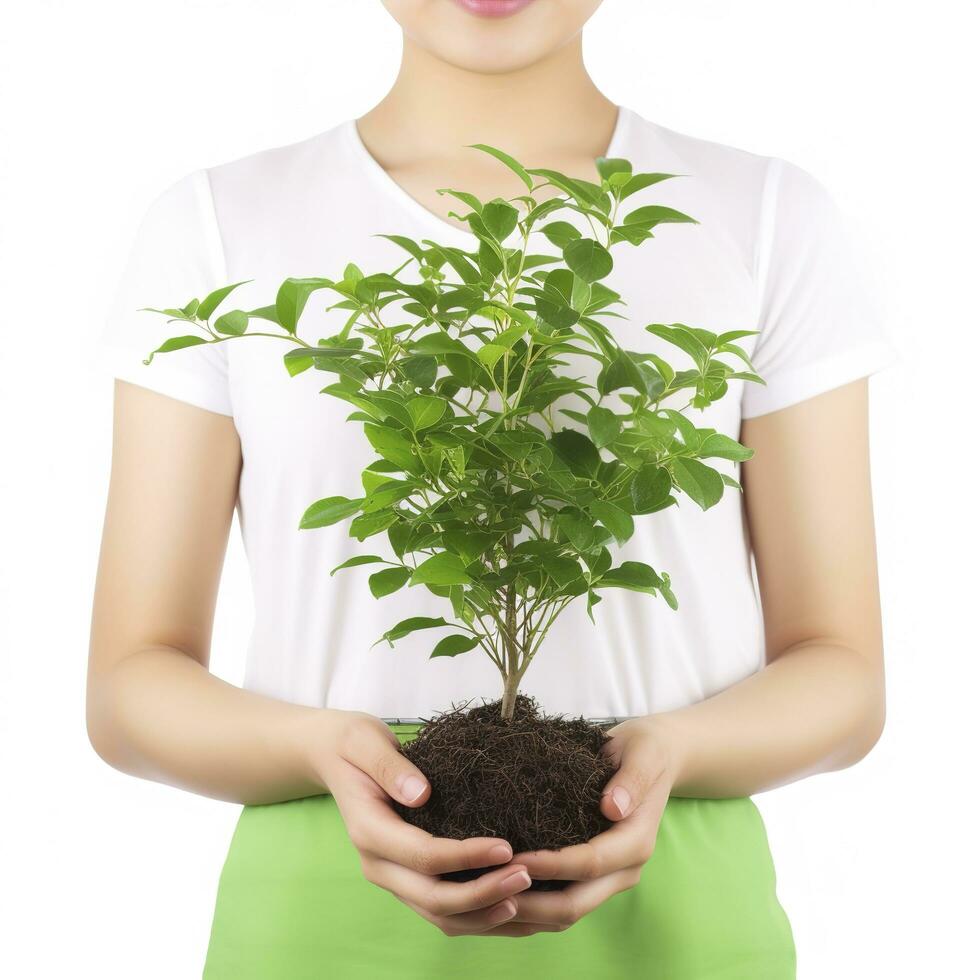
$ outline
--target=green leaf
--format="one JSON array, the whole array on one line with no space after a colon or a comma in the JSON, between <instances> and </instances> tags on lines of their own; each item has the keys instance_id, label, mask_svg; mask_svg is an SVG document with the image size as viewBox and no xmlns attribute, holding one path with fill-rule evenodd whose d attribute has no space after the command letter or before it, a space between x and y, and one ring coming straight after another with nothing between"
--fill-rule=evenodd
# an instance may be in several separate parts
<instances>
[{"instance_id":1,"label":"green leaf","mask_svg":"<svg viewBox=\"0 0 980 980\"><path fill-rule=\"evenodd\" d=\"M150 354L143 362L146 366L152 362L154 356L159 353L166 353L190 347L208 343L204 338L196 335L186 335L168 339L159 347Z\"/></svg>"},{"instance_id":2,"label":"green leaf","mask_svg":"<svg viewBox=\"0 0 980 980\"><path fill-rule=\"evenodd\" d=\"M388 234L382 234L377 236L387 239L402 248L416 259L421 265L425 260L425 253L421 246L415 241L405 236Z\"/></svg>"},{"instance_id":3,"label":"green leaf","mask_svg":"<svg viewBox=\"0 0 980 980\"><path fill-rule=\"evenodd\" d=\"M674 479L680 489L695 501L702 510L706 510L718 503L723 493L724 485L720 475L716 470L694 459L680 456L671 462Z\"/></svg>"},{"instance_id":4,"label":"green leaf","mask_svg":"<svg viewBox=\"0 0 980 980\"><path fill-rule=\"evenodd\" d=\"M479 143L469 145L473 148L480 150L493 156L507 166L523 181L528 190L532 190L534 185L531 177L523 166L511 156L501 150L486 144Z\"/></svg>"},{"instance_id":5,"label":"green leaf","mask_svg":"<svg viewBox=\"0 0 980 980\"><path fill-rule=\"evenodd\" d=\"M593 607L601 601L601 597L594 591L590 590L588 591L587 602L587 614L594 625L595 619L592 611Z\"/></svg>"},{"instance_id":6,"label":"green leaf","mask_svg":"<svg viewBox=\"0 0 980 980\"><path fill-rule=\"evenodd\" d=\"M334 568L330 573L331 577L340 570L367 564L379 563L384 561L383 557L372 555L367 555L363 556L358 556L350 558Z\"/></svg>"},{"instance_id":7,"label":"green leaf","mask_svg":"<svg viewBox=\"0 0 980 980\"><path fill-rule=\"evenodd\" d=\"M710 435L702 442L698 455L703 458L721 458L739 462L748 460L754 455L754 451L724 434L716 432Z\"/></svg>"},{"instance_id":8,"label":"green leaf","mask_svg":"<svg viewBox=\"0 0 980 980\"><path fill-rule=\"evenodd\" d=\"M411 418L414 431L418 431L436 424L442 419L448 406L447 402L440 398L432 396L415 396L408 401L406 407Z\"/></svg>"},{"instance_id":9,"label":"green leaf","mask_svg":"<svg viewBox=\"0 0 980 980\"><path fill-rule=\"evenodd\" d=\"M397 431L386 426L371 424L364 424L364 430L366 437L378 454L407 472L417 472L420 462L414 453L412 443L403 435Z\"/></svg>"},{"instance_id":10,"label":"green leaf","mask_svg":"<svg viewBox=\"0 0 980 980\"><path fill-rule=\"evenodd\" d=\"M492 369L497 362L504 354L508 353L508 348L494 343L490 343L485 345L477 351L477 356L483 364Z\"/></svg>"},{"instance_id":11,"label":"green leaf","mask_svg":"<svg viewBox=\"0 0 980 980\"><path fill-rule=\"evenodd\" d=\"M563 301L557 301L553 296L546 293L535 297L535 311L540 319L554 328L558 331L564 331L577 323L580 317L580 313ZM548 338L543 338L544 342L548 342Z\"/></svg>"},{"instance_id":12,"label":"green leaf","mask_svg":"<svg viewBox=\"0 0 980 980\"><path fill-rule=\"evenodd\" d=\"M615 588L620 589L629 589L634 592L647 592L652 595L659 591L661 583L661 578L649 565L640 561L624 561L622 565L609 569L593 587L599 589Z\"/></svg>"},{"instance_id":13,"label":"green leaf","mask_svg":"<svg viewBox=\"0 0 980 980\"><path fill-rule=\"evenodd\" d=\"M716 339L716 344L722 346L742 338L759 334L759 330L747 330L743 329L730 331L720 334Z\"/></svg>"},{"instance_id":14,"label":"green leaf","mask_svg":"<svg viewBox=\"0 0 980 980\"><path fill-rule=\"evenodd\" d=\"M507 238L517 226L519 214L516 208L504 201L497 199L484 205L481 216L483 224L489 233L499 242Z\"/></svg>"},{"instance_id":15,"label":"green leaf","mask_svg":"<svg viewBox=\"0 0 980 980\"><path fill-rule=\"evenodd\" d=\"M385 530L399 520L399 514L395 511L390 509L380 511L370 514L362 514L355 518L351 523L349 530L350 536L362 541L375 534Z\"/></svg>"},{"instance_id":16,"label":"green leaf","mask_svg":"<svg viewBox=\"0 0 980 980\"><path fill-rule=\"evenodd\" d=\"M443 618L424 617L410 617L399 622L384 633L378 642L386 641L393 646L393 642L417 631L451 625Z\"/></svg>"},{"instance_id":17,"label":"green leaf","mask_svg":"<svg viewBox=\"0 0 980 980\"><path fill-rule=\"evenodd\" d=\"M389 480L372 491L365 499L362 504L362 511L366 514L375 512L390 507L413 494L417 488L413 483L399 480Z\"/></svg>"},{"instance_id":18,"label":"green leaf","mask_svg":"<svg viewBox=\"0 0 980 980\"><path fill-rule=\"evenodd\" d=\"M468 565L478 558L496 541L495 535L485 532L462 530L449 530L443 532L443 541L447 548L459 555L464 565Z\"/></svg>"},{"instance_id":19,"label":"green leaf","mask_svg":"<svg viewBox=\"0 0 980 980\"><path fill-rule=\"evenodd\" d=\"M213 326L215 331L221 334L231 336L239 336L244 334L247 329L249 319L247 314L240 310L232 310L218 317Z\"/></svg>"},{"instance_id":20,"label":"green leaf","mask_svg":"<svg viewBox=\"0 0 980 980\"><path fill-rule=\"evenodd\" d=\"M291 334L295 334L300 317L310 295L317 290L331 287L333 283L329 280L322 278L288 278L281 285L277 293L275 305L277 320L284 329Z\"/></svg>"},{"instance_id":21,"label":"green leaf","mask_svg":"<svg viewBox=\"0 0 980 980\"><path fill-rule=\"evenodd\" d=\"M465 569L464 564L458 556L445 552L441 552L429 557L418 566L412 575L411 584L415 585L422 584L444 586L468 584L471 580Z\"/></svg>"},{"instance_id":22,"label":"green leaf","mask_svg":"<svg viewBox=\"0 0 980 980\"><path fill-rule=\"evenodd\" d=\"M492 443L495 448L510 458L519 461L523 461L544 444L544 436L536 430L515 430L513 431L497 431L492 438Z\"/></svg>"},{"instance_id":23,"label":"green leaf","mask_svg":"<svg viewBox=\"0 0 980 980\"><path fill-rule=\"evenodd\" d=\"M590 435L595 445L600 449L611 444L618 436L621 430L621 421L613 411L599 406L595 406L587 413L587 422Z\"/></svg>"},{"instance_id":24,"label":"green leaf","mask_svg":"<svg viewBox=\"0 0 980 980\"><path fill-rule=\"evenodd\" d=\"M275 306L265 306L248 311L249 318L255 318L262 319L280 326L277 316Z\"/></svg>"},{"instance_id":25,"label":"green leaf","mask_svg":"<svg viewBox=\"0 0 980 980\"><path fill-rule=\"evenodd\" d=\"M297 353L297 351L289 351L283 358L284 364L290 376L293 377L309 369L313 366L314 361L312 356Z\"/></svg>"},{"instance_id":26,"label":"green leaf","mask_svg":"<svg viewBox=\"0 0 980 980\"><path fill-rule=\"evenodd\" d=\"M584 556L586 563L589 567L590 572L593 577L600 577L611 567L612 561L611 555L607 547L601 547L598 551L594 551Z\"/></svg>"},{"instance_id":27,"label":"green leaf","mask_svg":"<svg viewBox=\"0 0 980 980\"><path fill-rule=\"evenodd\" d=\"M412 575L411 569L402 567L395 567L376 572L370 576L368 582L371 591L376 599L394 593L403 587Z\"/></svg>"},{"instance_id":28,"label":"green leaf","mask_svg":"<svg viewBox=\"0 0 980 980\"><path fill-rule=\"evenodd\" d=\"M581 511L573 507L563 509L557 516L557 522L560 529L577 551L586 551L593 545L594 535L592 521Z\"/></svg>"},{"instance_id":29,"label":"green leaf","mask_svg":"<svg viewBox=\"0 0 980 980\"><path fill-rule=\"evenodd\" d=\"M606 572L598 582L594 584L593 588L602 588L615 587L652 594L659 591L662 581L660 577L653 568L642 562L628 561Z\"/></svg>"},{"instance_id":30,"label":"green leaf","mask_svg":"<svg viewBox=\"0 0 980 980\"><path fill-rule=\"evenodd\" d=\"M588 505L589 511L616 539L621 546L634 534L634 523L631 516L613 503L603 500L594 500Z\"/></svg>"},{"instance_id":31,"label":"green leaf","mask_svg":"<svg viewBox=\"0 0 980 980\"><path fill-rule=\"evenodd\" d=\"M609 198L607 193L598 185L591 182L570 177L553 170L545 168L535 168L527 170L529 174L545 178L549 183L570 195L583 208L597 208L605 214L609 211Z\"/></svg>"},{"instance_id":32,"label":"green leaf","mask_svg":"<svg viewBox=\"0 0 980 980\"><path fill-rule=\"evenodd\" d=\"M635 475L631 484L630 493L634 508L634 512L638 514L650 513L660 509L669 496L672 486L670 474L664 467L654 463L650 463L643 466Z\"/></svg>"},{"instance_id":33,"label":"green leaf","mask_svg":"<svg viewBox=\"0 0 980 980\"><path fill-rule=\"evenodd\" d=\"M461 250L445 248L443 250L447 260L464 283L472 285L481 283L481 272L463 254Z\"/></svg>"},{"instance_id":34,"label":"green leaf","mask_svg":"<svg viewBox=\"0 0 980 980\"><path fill-rule=\"evenodd\" d=\"M729 375L729 378L742 380L765 385L766 383L763 378L751 372L735 372Z\"/></svg>"},{"instance_id":35,"label":"green leaf","mask_svg":"<svg viewBox=\"0 0 980 980\"><path fill-rule=\"evenodd\" d=\"M196 312L197 317L202 320L208 320L219 304L235 289L239 286L251 281L252 280L246 280L219 288L209 293L199 305Z\"/></svg>"},{"instance_id":36,"label":"green leaf","mask_svg":"<svg viewBox=\"0 0 980 980\"><path fill-rule=\"evenodd\" d=\"M439 195L448 194L456 198L467 205L477 214L481 212L483 205L481 201L473 194L463 191L446 188L441 188L436 191Z\"/></svg>"},{"instance_id":37,"label":"green leaf","mask_svg":"<svg viewBox=\"0 0 980 980\"><path fill-rule=\"evenodd\" d=\"M654 365L663 379L666 387L671 385L676 375L676 373L670 364L655 354L648 354L647 356Z\"/></svg>"},{"instance_id":38,"label":"green leaf","mask_svg":"<svg viewBox=\"0 0 980 980\"><path fill-rule=\"evenodd\" d=\"M416 355L403 358L398 361L398 367L405 376L416 386L420 388L432 388L436 381L438 370L438 364L435 357L423 355Z\"/></svg>"},{"instance_id":39,"label":"green leaf","mask_svg":"<svg viewBox=\"0 0 980 980\"><path fill-rule=\"evenodd\" d=\"M639 225L619 225L612 229L610 240L610 244L615 244L621 241L626 241L635 246L639 245L653 237L652 233L646 227Z\"/></svg>"},{"instance_id":40,"label":"green leaf","mask_svg":"<svg viewBox=\"0 0 980 980\"><path fill-rule=\"evenodd\" d=\"M619 195L620 199L624 199L639 191L664 180L670 179L678 175L663 173L642 173L633 175L622 188Z\"/></svg>"},{"instance_id":41,"label":"green leaf","mask_svg":"<svg viewBox=\"0 0 980 980\"><path fill-rule=\"evenodd\" d=\"M600 157L595 160L597 170L601 177L606 180L615 174L632 174L632 165L629 160L618 158L614 158Z\"/></svg>"},{"instance_id":42,"label":"green leaf","mask_svg":"<svg viewBox=\"0 0 980 980\"><path fill-rule=\"evenodd\" d=\"M674 209L660 205L648 205L633 211L624 218L624 224L638 226L649 229L663 223L698 223L695 219Z\"/></svg>"},{"instance_id":43,"label":"green leaf","mask_svg":"<svg viewBox=\"0 0 980 980\"><path fill-rule=\"evenodd\" d=\"M646 392L646 387L643 376L637 364L631 356L625 351L619 351L608 364L603 367L597 379L597 387L600 393L604 395L620 389L629 387L641 392Z\"/></svg>"},{"instance_id":44,"label":"green leaf","mask_svg":"<svg viewBox=\"0 0 980 980\"><path fill-rule=\"evenodd\" d=\"M563 587L582 575L582 568L575 559L558 555L544 555L537 561L540 567L559 587Z\"/></svg>"},{"instance_id":45,"label":"green leaf","mask_svg":"<svg viewBox=\"0 0 980 980\"><path fill-rule=\"evenodd\" d=\"M450 337L440 330L426 335L414 341L412 349L414 353L422 355L448 355L452 354L472 358L476 356L462 342Z\"/></svg>"},{"instance_id":46,"label":"green leaf","mask_svg":"<svg viewBox=\"0 0 980 980\"><path fill-rule=\"evenodd\" d=\"M526 334L529 324L519 323L496 335L493 342L496 345L501 346L509 350L513 348L514 344Z\"/></svg>"},{"instance_id":47,"label":"green leaf","mask_svg":"<svg viewBox=\"0 0 980 980\"><path fill-rule=\"evenodd\" d=\"M556 221L543 226L541 230L551 243L559 248L563 248L572 242L581 238L581 232L573 225L566 221Z\"/></svg>"},{"instance_id":48,"label":"green leaf","mask_svg":"<svg viewBox=\"0 0 980 980\"><path fill-rule=\"evenodd\" d=\"M479 638L462 634L451 634L438 642L430 655L430 659L445 656L452 657L470 651L480 643Z\"/></svg>"},{"instance_id":49,"label":"green leaf","mask_svg":"<svg viewBox=\"0 0 980 980\"><path fill-rule=\"evenodd\" d=\"M598 242L592 239L580 238L563 247L563 256L568 267L580 278L589 283L597 281L605 277L613 270L613 260L611 254Z\"/></svg>"},{"instance_id":50,"label":"green leaf","mask_svg":"<svg viewBox=\"0 0 980 980\"><path fill-rule=\"evenodd\" d=\"M681 325L649 324L645 329L685 352L702 368L706 365L708 358L708 350L698 337Z\"/></svg>"},{"instance_id":51,"label":"green leaf","mask_svg":"<svg viewBox=\"0 0 980 980\"><path fill-rule=\"evenodd\" d=\"M308 529L319 528L332 525L360 510L364 499L351 499L341 496L334 496L319 500L310 506L305 512L299 524L300 529Z\"/></svg>"},{"instance_id":52,"label":"green leaf","mask_svg":"<svg viewBox=\"0 0 980 980\"><path fill-rule=\"evenodd\" d=\"M593 477L601 462L601 457L596 447L586 435L575 430L565 428L554 434L549 441L549 445L574 473L582 476Z\"/></svg>"}]
</instances>

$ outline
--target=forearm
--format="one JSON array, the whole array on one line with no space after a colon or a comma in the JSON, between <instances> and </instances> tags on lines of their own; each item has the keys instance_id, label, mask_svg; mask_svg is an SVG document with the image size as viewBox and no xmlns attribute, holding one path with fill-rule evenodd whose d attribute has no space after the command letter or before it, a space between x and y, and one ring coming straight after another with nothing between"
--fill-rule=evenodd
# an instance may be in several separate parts
<instances>
[{"instance_id":1,"label":"forearm","mask_svg":"<svg viewBox=\"0 0 980 980\"><path fill-rule=\"evenodd\" d=\"M90 675L88 697L88 730L93 745L106 762L130 774L173 785L214 798L246 803L276 802L325 792L312 764L316 742L328 737L330 712L286 703L244 691L217 678L195 660L173 648L157 647L130 654L116 665Z\"/></svg>"},{"instance_id":2,"label":"forearm","mask_svg":"<svg viewBox=\"0 0 980 980\"><path fill-rule=\"evenodd\" d=\"M882 672L870 660L852 649L829 642L810 641L785 651L761 672L696 705L650 717L653 725L662 734L673 765L675 795L713 798L749 795L820 772L844 768L855 763L867 753L879 737L884 720L884 690Z\"/></svg>"}]
</instances>

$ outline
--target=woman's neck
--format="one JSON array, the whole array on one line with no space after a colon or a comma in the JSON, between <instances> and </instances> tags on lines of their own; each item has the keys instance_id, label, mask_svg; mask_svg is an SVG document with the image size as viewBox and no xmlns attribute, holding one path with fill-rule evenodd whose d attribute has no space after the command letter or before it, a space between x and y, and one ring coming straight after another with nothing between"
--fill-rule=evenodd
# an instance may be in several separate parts
<instances>
[{"instance_id":1,"label":"woman's neck","mask_svg":"<svg viewBox=\"0 0 980 980\"><path fill-rule=\"evenodd\" d=\"M409 172L437 161L449 171L472 166L474 153L466 145L479 142L498 146L530 165L569 166L570 162L591 160L605 151L615 126L618 107L600 92L586 70L582 55L581 34L542 61L515 72L496 74L474 73L439 60L406 37L399 73L390 92L357 122L364 144L387 171Z\"/></svg>"}]
</instances>

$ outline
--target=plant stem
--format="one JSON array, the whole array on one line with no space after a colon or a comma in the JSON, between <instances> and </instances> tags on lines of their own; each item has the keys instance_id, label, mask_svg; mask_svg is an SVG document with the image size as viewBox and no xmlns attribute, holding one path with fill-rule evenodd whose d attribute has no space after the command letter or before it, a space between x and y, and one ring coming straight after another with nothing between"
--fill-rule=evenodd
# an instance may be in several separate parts
<instances>
[{"instance_id":1,"label":"plant stem","mask_svg":"<svg viewBox=\"0 0 980 980\"><path fill-rule=\"evenodd\" d=\"M504 691L501 707L501 717L505 720L511 720L513 716L520 678L516 672L509 668L505 676Z\"/></svg>"},{"instance_id":2,"label":"plant stem","mask_svg":"<svg viewBox=\"0 0 980 980\"><path fill-rule=\"evenodd\" d=\"M516 585L512 582L506 587L505 610L505 627L504 638L506 670L504 676L504 693L501 705L501 717L505 720L510 720L513 716L520 679L520 653L517 632ZM513 534L507 534L505 545L508 559L513 549Z\"/></svg>"}]
</instances>

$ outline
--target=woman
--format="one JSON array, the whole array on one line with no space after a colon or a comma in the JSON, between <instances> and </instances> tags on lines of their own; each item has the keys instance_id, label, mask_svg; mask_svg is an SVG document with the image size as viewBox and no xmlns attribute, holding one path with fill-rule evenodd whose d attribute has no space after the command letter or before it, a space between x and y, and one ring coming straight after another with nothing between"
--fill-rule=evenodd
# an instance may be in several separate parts
<instances>
[{"instance_id":1,"label":"woman","mask_svg":"<svg viewBox=\"0 0 980 980\"><path fill-rule=\"evenodd\" d=\"M389 94L364 116L300 143L192 174L163 194L145 218L104 347L117 377L113 466L93 620L88 706L90 737L101 757L122 770L246 805L222 875L205 974L208 978L313 977L500 977L506 970L565 977L788 978L795 973L792 937L777 899L765 832L749 795L800 778L853 764L872 748L884 723L883 673L868 462L866 377L888 360L825 189L796 166L669 131L606 99L583 68L581 31L601 0L385 0L405 34L402 67ZM243 308L262 305L286 276L333 275L351 259L366 269L392 268L396 259L380 231L474 246L433 188L462 187L485 199L518 194L512 174L467 144L499 145L526 163L592 178L596 156L626 156L638 170L683 173L656 197L701 221L617 264L611 284L627 298L637 347L644 323L682 321L716 330L758 328L752 357L768 384L730 395L710 424L756 449L743 471L744 507L735 493L705 516L675 507L630 544L671 572L683 608L673 615L632 593L608 594L597 629L569 611L525 686L553 711L627 719L612 729L611 756L619 765L600 806L614 827L589 844L560 851L514 854L507 841L434 839L400 820L388 803L424 806L431 787L396 748L413 730L381 719L426 717L460 699L496 691L492 666L476 656L422 666L422 646L367 650L387 623L428 611L429 598L409 589L387 599L382 621L361 582L328 575L352 547L343 527L299 535L295 518L318 495L356 491L364 441L334 399L315 400L316 371L288 379L270 340L194 348L143 367L155 327L134 309L173 303L240 279ZM257 612L244 690L219 681L206 668L215 598L231 518L237 504L252 573ZM442 873L489 865L496 869L466 884L441 879ZM528 891L531 878L571 879L562 891ZM315 318L302 331L321 337Z\"/></svg>"}]
</instances>

